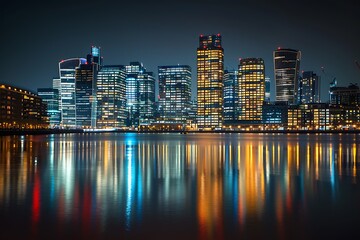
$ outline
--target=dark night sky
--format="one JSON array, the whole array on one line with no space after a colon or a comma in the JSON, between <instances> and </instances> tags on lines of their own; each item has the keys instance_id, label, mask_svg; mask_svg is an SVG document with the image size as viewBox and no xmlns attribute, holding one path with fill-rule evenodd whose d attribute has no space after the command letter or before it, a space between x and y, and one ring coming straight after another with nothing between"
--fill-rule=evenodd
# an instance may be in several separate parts
<instances>
[{"instance_id":1,"label":"dark night sky","mask_svg":"<svg viewBox=\"0 0 360 240\"><path fill-rule=\"evenodd\" d=\"M273 68L272 53L278 46L302 50L301 70L312 70L322 76L322 100L327 100L328 84L335 75L340 86L350 83L360 83L360 69L356 68L354 61L360 61L360 4L355 1L303 1L264 1L201 0L165 1L161 0L149 1L134 1L130 3L107 1L72 1L66 0L42 3L35 1L14 1L3 4L0 9L0 24L1 30L0 43L0 82L6 83L34 91L39 87L52 87L52 78L58 75L58 62L62 59L77 57L85 57L92 45L101 46L105 64L126 64L132 61L142 61L148 70L157 73L157 65L187 64L192 66L194 93L196 88L196 52L199 34L222 33L225 54L225 66L230 69L237 68L239 57L263 57L266 65L266 74L273 80ZM325 76L320 69L325 66Z\"/></svg>"}]
</instances>

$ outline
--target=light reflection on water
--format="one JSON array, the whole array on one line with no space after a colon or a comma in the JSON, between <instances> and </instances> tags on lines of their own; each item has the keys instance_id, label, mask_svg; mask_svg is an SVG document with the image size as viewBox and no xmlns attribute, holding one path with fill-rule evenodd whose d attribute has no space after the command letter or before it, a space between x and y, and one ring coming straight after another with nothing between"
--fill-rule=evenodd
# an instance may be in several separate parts
<instances>
[{"instance_id":1,"label":"light reflection on water","mask_svg":"<svg viewBox=\"0 0 360 240\"><path fill-rule=\"evenodd\" d=\"M120 237L147 238L151 236L158 238L182 238L217 239L243 237L292 238L303 238L326 235L344 235L344 231L350 234L354 223L359 220L360 207L358 203L360 194L358 165L360 161L359 152L360 141L358 135L295 135L239 134L116 134L79 134L36 136L18 136L0 137L0 203L1 229L5 236L33 237L56 236L100 237ZM325 227L331 230L320 231ZM316 228L317 221L322 223ZM20 227L22 232L15 231Z\"/></svg>"}]
</instances>

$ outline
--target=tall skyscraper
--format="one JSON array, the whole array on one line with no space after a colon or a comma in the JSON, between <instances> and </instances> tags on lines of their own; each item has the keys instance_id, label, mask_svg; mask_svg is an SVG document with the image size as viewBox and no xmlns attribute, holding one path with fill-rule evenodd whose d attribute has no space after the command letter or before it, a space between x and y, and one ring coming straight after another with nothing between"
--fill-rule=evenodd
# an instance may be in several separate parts
<instances>
[{"instance_id":1,"label":"tall skyscraper","mask_svg":"<svg viewBox=\"0 0 360 240\"><path fill-rule=\"evenodd\" d=\"M130 65L125 66L126 72L126 107L128 116L127 119L127 126L132 127L137 127L141 124L148 124L154 120L154 113L155 91L155 79L152 72L147 72L142 63L138 62L130 62Z\"/></svg>"},{"instance_id":2,"label":"tall skyscraper","mask_svg":"<svg viewBox=\"0 0 360 240\"><path fill-rule=\"evenodd\" d=\"M87 62L86 64L81 64L76 70L75 76L76 80L76 126L80 128L96 128L96 116L97 108L96 89L97 75L99 68L98 63L91 63Z\"/></svg>"},{"instance_id":3,"label":"tall skyscraper","mask_svg":"<svg viewBox=\"0 0 360 240\"><path fill-rule=\"evenodd\" d=\"M100 47L92 46L91 49L91 53L87 55L87 62L90 63L95 63L99 66L103 65L102 64L101 49Z\"/></svg>"},{"instance_id":4,"label":"tall skyscraper","mask_svg":"<svg viewBox=\"0 0 360 240\"><path fill-rule=\"evenodd\" d=\"M186 123L188 113L186 112L190 109L191 99L191 70L190 66L186 65L177 65L173 66L158 66L159 86L159 90L160 116L161 121L168 123Z\"/></svg>"},{"instance_id":5,"label":"tall skyscraper","mask_svg":"<svg viewBox=\"0 0 360 240\"><path fill-rule=\"evenodd\" d=\"M237 121L238 98L238 71L236 70L225 70L224 73L224 78L223 95L224 99L223 102L224 106L223 111L223 116L224 124L232 124L236 119Z\"/></svg>"},{"instance_id":6,"label":"tall skyscraper","mask_svg":"<svg viewBox=\"0 0 360 240\"><path fill-rule=\"evenodd\" d=\"M49 123L51 128L58 127L59 127L61 118L60 119L59 100L60 98L58 90L53 88L38 88L38 95L47 106L47 115L49 118Z\"/></svg>"},{"instance_id":7,"label":"tall skyscraper","mask_svg":"<svg viewBox=\"0 0 360 240\"><path fill-rule=\"evenodd\" d=\"M99 72L97 78L97 101L98 105L97 110L97 128L120 128L125 126L126 122L126 102L125 71L125 67L120 65L114 65L112 66L103 66Z\"/></svg>"},{"instance_id":8,"label":"tall skyscraper","mask_svg":"<svg viewBox=\"0 0 360 240\"><path fill-rule=\"evenodd\" d=\"M270 77L265 76L265 100L266 102L270 102L271 100L271 86Z\"/></svg>"},{"instance_id":9,"label":"tall skyscraper","mask_svg":"<svg viewBox=\"0 0 360 240\"><path fill-rule=\"evenodd\" d=\"M127 126L132 127L137 127L139 124L139 83L138 79L139 74L141 74L146 71L142 63L138 62L130 62L130 64L126 66L125 65L126 73L126 99L127 121Z\"/></svg>"},{"instance_id":10,"label":"tall skyscraper","mask_svg":"<svg viewBox=\"0 0 360 240\"><path fill-rule=\"evenodd\" d=\"M222 127L223 115L223 87L224 65L223 61L224 57L224 51L221 44L221 34L215 35L205 35L207 36L200 35L199 40L199 46L197 49L197 98L198 104L197 115L198 129L218 129Z\"/></svg>"},{"instance_id":11,"label":"tall skyscraper","mask_svg":"<svg viewBox=\"0 0 360 240\"><path fill-rule=\"evenodd\" d=\"M320 76L319 76L311 71L307 71L303 72L302 77L299 82L299 103L320 103Z\"/></svg>"},{"instance_id":12,"label":"tall skyscraper","mask_svg":"<svg viewBox=\"0 0 360 240\"><path fill-rule=\"evenodd\" d=\"M301 56L301 52L297 50L289 49L285 49L279 48L273 52L274 64L274 74L276 86L276 101L286 101L290 104L297 104L298 98L298 91L299 71Z\"/></svg>"},{"instance_id":13,"label":"tall skyscraper","mask_svg":"<svg viewBox=\"0 0 360 240\"><path fill-rule=\"evenodd\" d=\"M260 124L262 121L262 107L264 103L265 97L265 69L264 60L260 58L247 58L245 59L240 59L239 70L238 74L239 96L238 103L239 101L239 107L238 120L243 123L250 124Z\"/></svg>"},{"instance_id":14,"label":"tall skyscraper","mask_svg":"<svg viewBox=\"0 0 360 240\"><path fill-rule=\"evenodd\" d=\"M59 69L60 87L59 91L60 97L61 121L61 125L64 127L76 128L76 105L75 82L75 69L81 65L86 63L86 59L82 58L71 58L73 59L62 60L59 64ZM55 88L55 84L57 81L53 82Z\"/></svg>"},{"instance_id":15,"label":"tall skyscraper","mask_svg":"<svg viewBox=\"0 0 360 240\"><path fill-rule=\"evenodd\" d=\"M139 87L139 125L148 125L154 122L155 95L155 76L154 78L153 72L145 72L143 73L138 75Z\"/></svg>"}]
</instances>

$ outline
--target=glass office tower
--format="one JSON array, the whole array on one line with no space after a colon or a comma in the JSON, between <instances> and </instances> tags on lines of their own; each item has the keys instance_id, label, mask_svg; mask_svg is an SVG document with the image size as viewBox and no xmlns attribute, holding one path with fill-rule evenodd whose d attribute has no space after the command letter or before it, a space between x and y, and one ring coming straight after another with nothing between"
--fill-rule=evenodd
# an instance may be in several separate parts
<instances>
[{"instance_id":1,"label":"glass office tower","mask_svg":"<svg viewBox=\"0 0 360 240\"><path fill-rule=\"evenodd\" d=\"M125 67L121 65L114 65L112 66L103 66L98 73L97 80L97 104L98 102L97 111L97 128L120 128L125 126L126 122L126 100L125 77Z\"/></svg>"},{"instance_id":2,"label":"glass office tower","mask_svg":"<svg viewBox=\"0 0 360 240\"><path fill-rule=\"evenodd\" d=\"M247 58L240 60L238 78L239 97L238 100L239 105L238 110L238 120L243 123L254 124L260 124L262 121L262 107L264 103L265 97L265 69L264 60L260 58Z\"/></svg>"},{"instance_id":3,"label":"glass office tower","mask_svg":"<svg viewBox=\"0 0 360 240\"><path fill-rule=\"evenodd\" d=\"M188 113L186 112L190 109L191 103L191 70L190 66L186 65L177 65L173 66L158 66L159 86L160 119L161 121L167 123L186 123Z\"/></svg>"},{"instance_id":4,"label":"glass office tower","mask_svg":"<svg viewBox=\"0 0 360 240\"><path fill-rule=\"evenodd\" d=\"M299 103L320 103L320 76L319 76L311 71L305 71L303 73L299 83Z\"/></svg>"},{"instance_id":5,"label":"glass office tower","mask_svg":"<svg viewBox=\"0 0 360 240\"><path fill-rule=\"evenodd\" d=\"M238 71L234 70L225 70L224 73L224 85L223 89L224 103L223 114L224 120L224 124L230 124L237 120L238 98Z\"/></svg>"},{"instance_id":6,"label":"glass office tower","mask_svg":"<svg viewBox=\"0 0 360 240\"><path fill-rule=\"evenodd\" d=\"M200 35L199 40L199 46L197 49L197 99L198 103L197 114L197 118L198 128L206 130L217 129L221 129L223 118L223 94L224 58L224 51L221 44L221 34L215 35Z\"/></svg>"},{"instance_id":7,"label":"glass office tower","mask_svg":"<svg viewBox=\"0 0 360 240\"><path fill-rule=\"evenodd\" d=\"M57 89L49 88L38 88L38 95L47 106L47 115L49 118L49 123L51 128L59 127L61 118L60 119L59 100L60 98L59 93Z\"/></svg>"},{"instance_id":8,"label":"glass office tower","mask_svg":"<svg viewBox=\"0 0 360 240\"><path fill-rule=\"evenodd\" d=\"M301 52L297 50L289 49L285 49L279 48L273 52L274 64L274 73L276 88L276 101L285 101L291 104L297 104L298 100L298 90L299 72L301 56Z\"/></svg>"},{"instance_id":9,"label":"glass office tower","mask_svg":"<svg viewBox=\"0 0 360 240\"><path fill-rule=\"evenodd\" d=\"M66 128L76 128L76 104L75 81L75 69L81 65L86 63L86 59L82 58L73 58L71 59L63 60L59 62L59 69L60 87L59 91L60 97L60 104L59 104L61 111L61 125ZM57 84L57 79L52 83Z\"/></svg>"}]
</instances>

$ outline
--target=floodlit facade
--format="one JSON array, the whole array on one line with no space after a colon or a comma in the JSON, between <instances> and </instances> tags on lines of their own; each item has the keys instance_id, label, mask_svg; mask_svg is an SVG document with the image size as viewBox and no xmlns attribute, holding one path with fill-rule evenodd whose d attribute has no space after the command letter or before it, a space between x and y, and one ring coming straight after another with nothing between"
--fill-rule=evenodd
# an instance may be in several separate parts
<instances>
[{"instance_id":1,"label":"floodlit facade","mask_svg":"<svg viewBox=\"0 0 360 240\"><path fill-rule=\"evenodd\" d=\"M125 126L127 114L126 113L126 98L125 75L125 67L121 65L116 65L112 66L103 66L99 72L97 76L97 104L98 102L97 111L97 128L121 128Z\"/></svg>"},{"instance_id":2,"label":"floodlit facade","mask_svg":"<svg viewBox=\"0 0 360 240\"><path fill-rule=\"evenodd\" d=\"M191 103L191 70L190 66L186 65L177 65L173 66L158 66L159 88L159 108L160 116L159 121L166 123L180 123L185 124L187 120L188 113L186 112L190 109Z\"/></svg>"},{"instance_id":3,"label":"floodlit facade","mask_svg":"<svg viewBox=\"0 0 360 240\"><path fill-rule=\"evenodd\" d=\"M298 100L298 92L299 72L301 56L301 52L297 50L289 49L285 49L279 48L273 52L274 66L274 73L276 88L276 101L286 101L290 104L297 104Z\"/></svg>"},{"instance_id":4,"label":"floodlit facade","mask_svg":"<svg viewBox=\"0 0 360 240\"><path fill-rule=\"evenodd\" d=\"M223 87L224 65L224 52L221 41L221 34L215 35L200 35L199 40L199 46L197 49L197 99L198 103L197 114L197 122L199 129L209 130L214 129L221 129L223 120Z\"/></svg>"},{"instance_id":5,"label":"floodlit facade","mask_svg":"<svg viewBox=\"0 0 360 240\"><path fill-rule=\"evenodd\" d=\"M0 129L35 129L46 128L49 126L48 122L48 118L46 110L47 109L46 105L39 96L31 92L15 87L3 84L0 84Z\"/></svg>"},{"instance_id":6,"label":"floodlit facade","mask_svg":"<svg viewBox=\"0 0 360 240\"><path fill-rule=\"evenodd\" d=\"M260 124L262 121L262 108L265 98L265 67L264 60L260 58L247 58L245 59L241 59L240 61L238 73L238 92L239 90L238 99L238 119L241 123L252 124Z\"/></svg>"}]
</instances>

